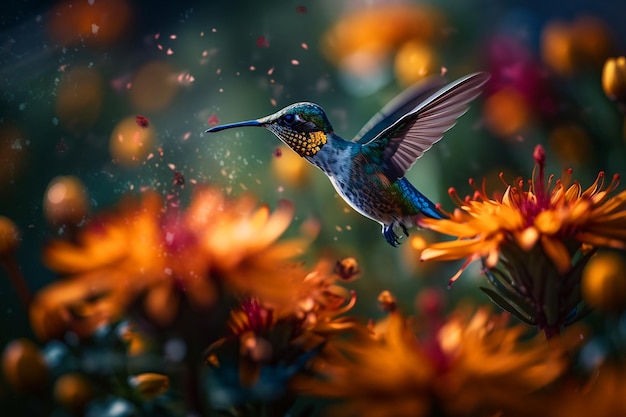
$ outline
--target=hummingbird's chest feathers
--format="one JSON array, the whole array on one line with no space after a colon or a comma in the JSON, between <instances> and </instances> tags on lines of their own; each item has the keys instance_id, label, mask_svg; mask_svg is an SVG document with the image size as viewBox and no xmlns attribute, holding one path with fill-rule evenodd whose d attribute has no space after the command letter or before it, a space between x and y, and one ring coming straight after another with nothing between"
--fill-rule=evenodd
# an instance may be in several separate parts
<instances>
[{"instance_id":1,"label":"hummingbird's chest feathers","mask_svg":"<svg viewBox=\"0 0 626 417\"><path fill-rule=\"evenodd\" d=\"M324 173L330 177L348 178L351 174L354 150L349 147L336 145L335 141L331 139L326 147L325 146L318 151L315 155L305 158L311 163L321 169Z\"/></svg>"},{"instance_id":2,"label":"hummingbird's chest feathers","mask_svg":"<svg viewBox=\"0 0 626 417\"><path fill-rule=\"evenodd\" d=\"M396 219L404 218L404 215L412 213L412 208L408 207L404 194L397 184L391 181L367 158L358 149L350 146L335 148L330 144L313 157L308 159L326 173L338 194L354 209L361 214L372 219L388 223Z\"/></svg>"}]
</instances>

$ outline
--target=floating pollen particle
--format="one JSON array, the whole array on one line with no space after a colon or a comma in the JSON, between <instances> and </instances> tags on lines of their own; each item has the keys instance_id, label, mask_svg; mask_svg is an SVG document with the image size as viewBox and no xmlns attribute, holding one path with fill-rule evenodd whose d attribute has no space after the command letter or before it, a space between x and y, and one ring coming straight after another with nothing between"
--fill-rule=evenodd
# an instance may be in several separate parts
<instances>
[{"instance_id":1,"label":"floating pollen particle","mask_svg":"<svg viewBox=\"0 0 626 417\"><path fill-rule=\"evenodd\" d=\"M208 119L208 123L210 126L214 126L219 124L220 123L219 119L214 112Z\"/></svg>"},{"instance_id":2,"label":"floating pollen particle","mask_svg":"<svg viewBox=\"0 0 626 417\"><path fill-rule=\"evenodd\" d=\"M137 118L131 116L124 119L117 124L110 135L109 145L112 157L117 161L123 165L130 166L136 165L149 154L155 139L155 132L152 127L147 125L144 127L137 123Z\"/></svg>"},{"instance_id":3,"label":"floating pollen particle","mask_svg":"<svg viewBox=\"0 0 626 417\"><path fill-rule=\"evenodd\" d=\"M185 184L185 179L182 173L175 171L173 175L174 175L174 179L173 184L181 186Z\"/></svg>"},{"instance_id":4,"label":"floating pollen particle","mask_svg":"<svg viewBox=\"0 0 626 417\"><path fill-rule=\"evenodd\" d=\"M267 39L263 36L261 36L256 39L256 43L258 47L269 47L269 43Z\"/></svg>"},{"instance_id":5,"label":"floating pollen particle","mask_svg":"<svg viewBox=\"0 0 626 417\"><path fill-rule=\"evenodd\" d=\"M141 115L137 115L135 120L137 125L142 128L146 128L149 127L149 121L146 117Z\"/></svg>"}]
</instances>

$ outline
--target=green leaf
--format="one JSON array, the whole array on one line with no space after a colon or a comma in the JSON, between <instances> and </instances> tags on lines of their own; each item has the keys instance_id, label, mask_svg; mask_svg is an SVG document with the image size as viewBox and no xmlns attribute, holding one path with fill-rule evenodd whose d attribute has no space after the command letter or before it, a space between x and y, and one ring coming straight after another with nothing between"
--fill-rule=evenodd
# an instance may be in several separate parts
<instances>
[{"instance_id":1,"label":"green leaf","mask_svg":"<svg viewBox=\"0 0 626 417\"><path fill-rule=\"evenodd\" d=\"M497 305L510 313L517 318L526 323L530 325L536 325L536 320L528 313L511 301L506 299L499 294L495 291L489 288L485 287L480 287L481 290Z\"/></svg>"}]
</instances>

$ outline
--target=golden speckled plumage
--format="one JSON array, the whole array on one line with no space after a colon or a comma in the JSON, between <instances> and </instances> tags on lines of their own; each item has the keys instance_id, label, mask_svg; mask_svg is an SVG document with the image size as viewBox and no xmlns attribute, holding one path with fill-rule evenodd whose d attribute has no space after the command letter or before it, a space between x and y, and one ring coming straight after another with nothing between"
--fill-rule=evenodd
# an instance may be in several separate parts
<instances>
[{"instance_id":1,"label":"golden speckled plumage","mask_svg":"<svg viewBox=\"0 0 626 417\"><path fill-rule=\"evenodd\" d=\"M279 125L271 125L267 127L274 133L286 144L302 157L307 156L314 156L327 141L327 134L321 131L307 132L303 132L287 129Z\"/></svg>"}]
</instances>

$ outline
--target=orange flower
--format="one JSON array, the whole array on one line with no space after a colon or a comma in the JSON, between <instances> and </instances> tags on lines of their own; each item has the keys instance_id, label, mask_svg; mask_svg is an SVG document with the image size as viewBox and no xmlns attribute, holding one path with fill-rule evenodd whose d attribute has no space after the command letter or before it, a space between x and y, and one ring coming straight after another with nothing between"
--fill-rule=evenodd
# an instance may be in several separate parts
<instances>
[{"instance_id":1,"label":"orange flower","mask_svg":"<svg viewBox=\"0 0 626 417\"><path fill-rule=\"evenodd\" d=\"M256 334L261 334L270 329L279 321L297 322L299 331L305 330L325 334L339 332L351 326L352 321L348 318L336 318L352 309L356 302L356 294L335 283L341 277L330 270L330 262L321 262L313 271L306 273L300 268L299 279L294 279L297 274L290 274L274 277L273 287L285 287L283 291L292 296L279 299L270 293L267 299L257 296L242 303L241 308L232 311L229 324L234 334L241 335L247 331L251 331Z\"/></svg>"},{"instance_id":2,"label":"orange flower","mask_svg":"<svg viewBox=\"0 0 626 417\"><path fill-rule=\"evenodd\" d=\"M307 274L301 269L299 280L293 279L296 275L289 274L286 282L279 276L274 278L273 287L286 286L292 295L291 299L278 302L274 297L268 302L259 297L245 298L237 309L232 310L228 323L232 333L212 343L206 351L206 360L215 372L214 380L231 385L229 395L216 399L231 406L240 402L242 398L269 401L286 389L291 379L307 366L311 357L320 353L326 355L333 350L333 337L357 325L350 317L338 317L352 308L356 300L354 293L349 293L346 289L335 284L335 280L341 277L338 273L331 273L328 262L322 262L315 270ZM352 259L338 264L353 267L350 271L358 271L358 264ZM234 374L230 368L234 362L239 376L238 381L226 376ZM355 274L348 274L349 279Z\"/></svg>"},{"instance_id":3,"label":"orange flower","mask_svg":"<svg viewBox=\"0 0 626 417\"><path fill-rule=\"evenodd\" d=\"M290 302L294 299L292 290L288 285L290 281L301 279L302 268L294 262L294 258L303 254L317 232L317 226L312 223L306 223L301 237L278 242L278 238L284 233L289 226L294 215L294 206L287 200L281 200L273 214L267 205L258 206L257 200L250 196L244 196L237 199L228 199L217 189L206 189L196 195L183 221L184 228L195 231L198 246L203 254L211 260L210 273L224 283L231 292L238 295L254 295L268 302Z\"/></svg>"},{"instance_id":4,"label":"orange flower","mask_svg":"<svg viewBox=\"0 0 626 417\"><path fill-rule=\"evenodd\" d=\"M369 328L353 329L353 338L335 342L338 352L334 357L328 356L316 359L319 378L303 376L297 379L296 388L306 393L343 400L332 415L375 417L392 415L398 417L440 415L454 416L473 415L497 415L497 411L524 414L540 410L541 403L532 398L533 393L548 385L561 375L567 365L563 349L555 343L551 344L537 337L523 342L524 332L521 326L508 328L506 316L491 316L484 308L471 315L459 311L430 333L417 337L414 327L420 323L428 329L428 323L405 319L392 303L387 303L389 317Z\"/></svg>"},{"instance_id":5,"label":"orange flower","mask_svg":"<svg viewBox=\"0 0 626 417\"><path fill-rule=\"evenodd\" d=\"M52 283L37 294L30 308L31 324L35 333L41 338L46 339L57 337L70 329L82 336L87 336L98 326L120 318L126 306L147 289L166 279L166 265L162 250L162 236L159 224L162 202L156 193L146 193L140 203L128 200L124 201L116 212L111 212L91 222L86 229L79 233L75 242L62 240L53 241L44 251L44 261L49 268L64 276L63 280Z\"/></svg>"},{"instance_id":6,"label":"orange flower","mask_svg":"<svg viewBox=\"0 0 626 417\"><path fill-rule=\"evenodd\" d=\"M435 395L443 403L448 415L482 415L486 411L493 413L497 409L509 410L510 415L540 415L543 408L542 399L533 397L541 388L546 387L558 378L567 368L568 364L565 349L571 349L579 343L580 332L574 329L558 342L548 342L540 336L527 337L527 327L520 325L508 327L509 315L492 315L484 308L478 310L473 316L461 311L454 313L440 329L437 334L437 341L443 355L448 362L448 371L438 376L434 385Z\"/></svg>"},{"instance_id":7,"label":"orange flower","mask_svg":"<svg viewBox=\"0 0 626 417\"><path fill-rule=\"evenodd\" d=\"M536 165L528 191L523 190L521 180L518 186L509 185L501 198L489 198L485 190L477 190L473 199L461 200L452 188L449 192L459 207L447 219L439 220L425 218L419 223L425 228L458 237L458 240L430 244L422 253L421 260L448 260L468 258L464 266L452 280L453 282L471 261L486 258L486 267L493 267L497 264L502 246L506 244L514 244L527 252L538 243L561 274L572 268L570 243L574 243L576 250L581 244L626 249L626 190L610 198L609 194L617 188L619 181L617 175L605 189L604 182L604 173L600 173L593 184L584 191L578 180L572 182L569 170L562 179L554 180L552 175L546 183L544 174L545 154L542 146L537 146L534 153Z\"/></svg>"},{"instance_id":8,"label":"orange flower","mask_svg":"<svg viewBox=\"0 0 626 417\"><path fill-rule=\"evenodd\" d=\"M275 243L290 224L295 210L289 202L281 201L273 214L266 205L260 207L253 197L227 198L219 189L201 186L194 194L189 208L185 211L172 202L167 207L156 193L150 192L143 195L140 201L126 201L115 211L93 220L77 236L75 241L54 240L45 250L44 259L49 268L65 277L39 293L31 309L31 320L36 333L43 338L57 337L69 328L86 336L97 326L119 318L132 303L141 298L147 317L160 326L171 324L178 312L181 301L187 301L194 310L206 310L215 304L220 295L217 290L224 288L238 295L252 294L277 302L284 302L294 294L274 277L295 274L293 257L302 253L314 233L280 243Z\"/></svg>"}]
</instances>

